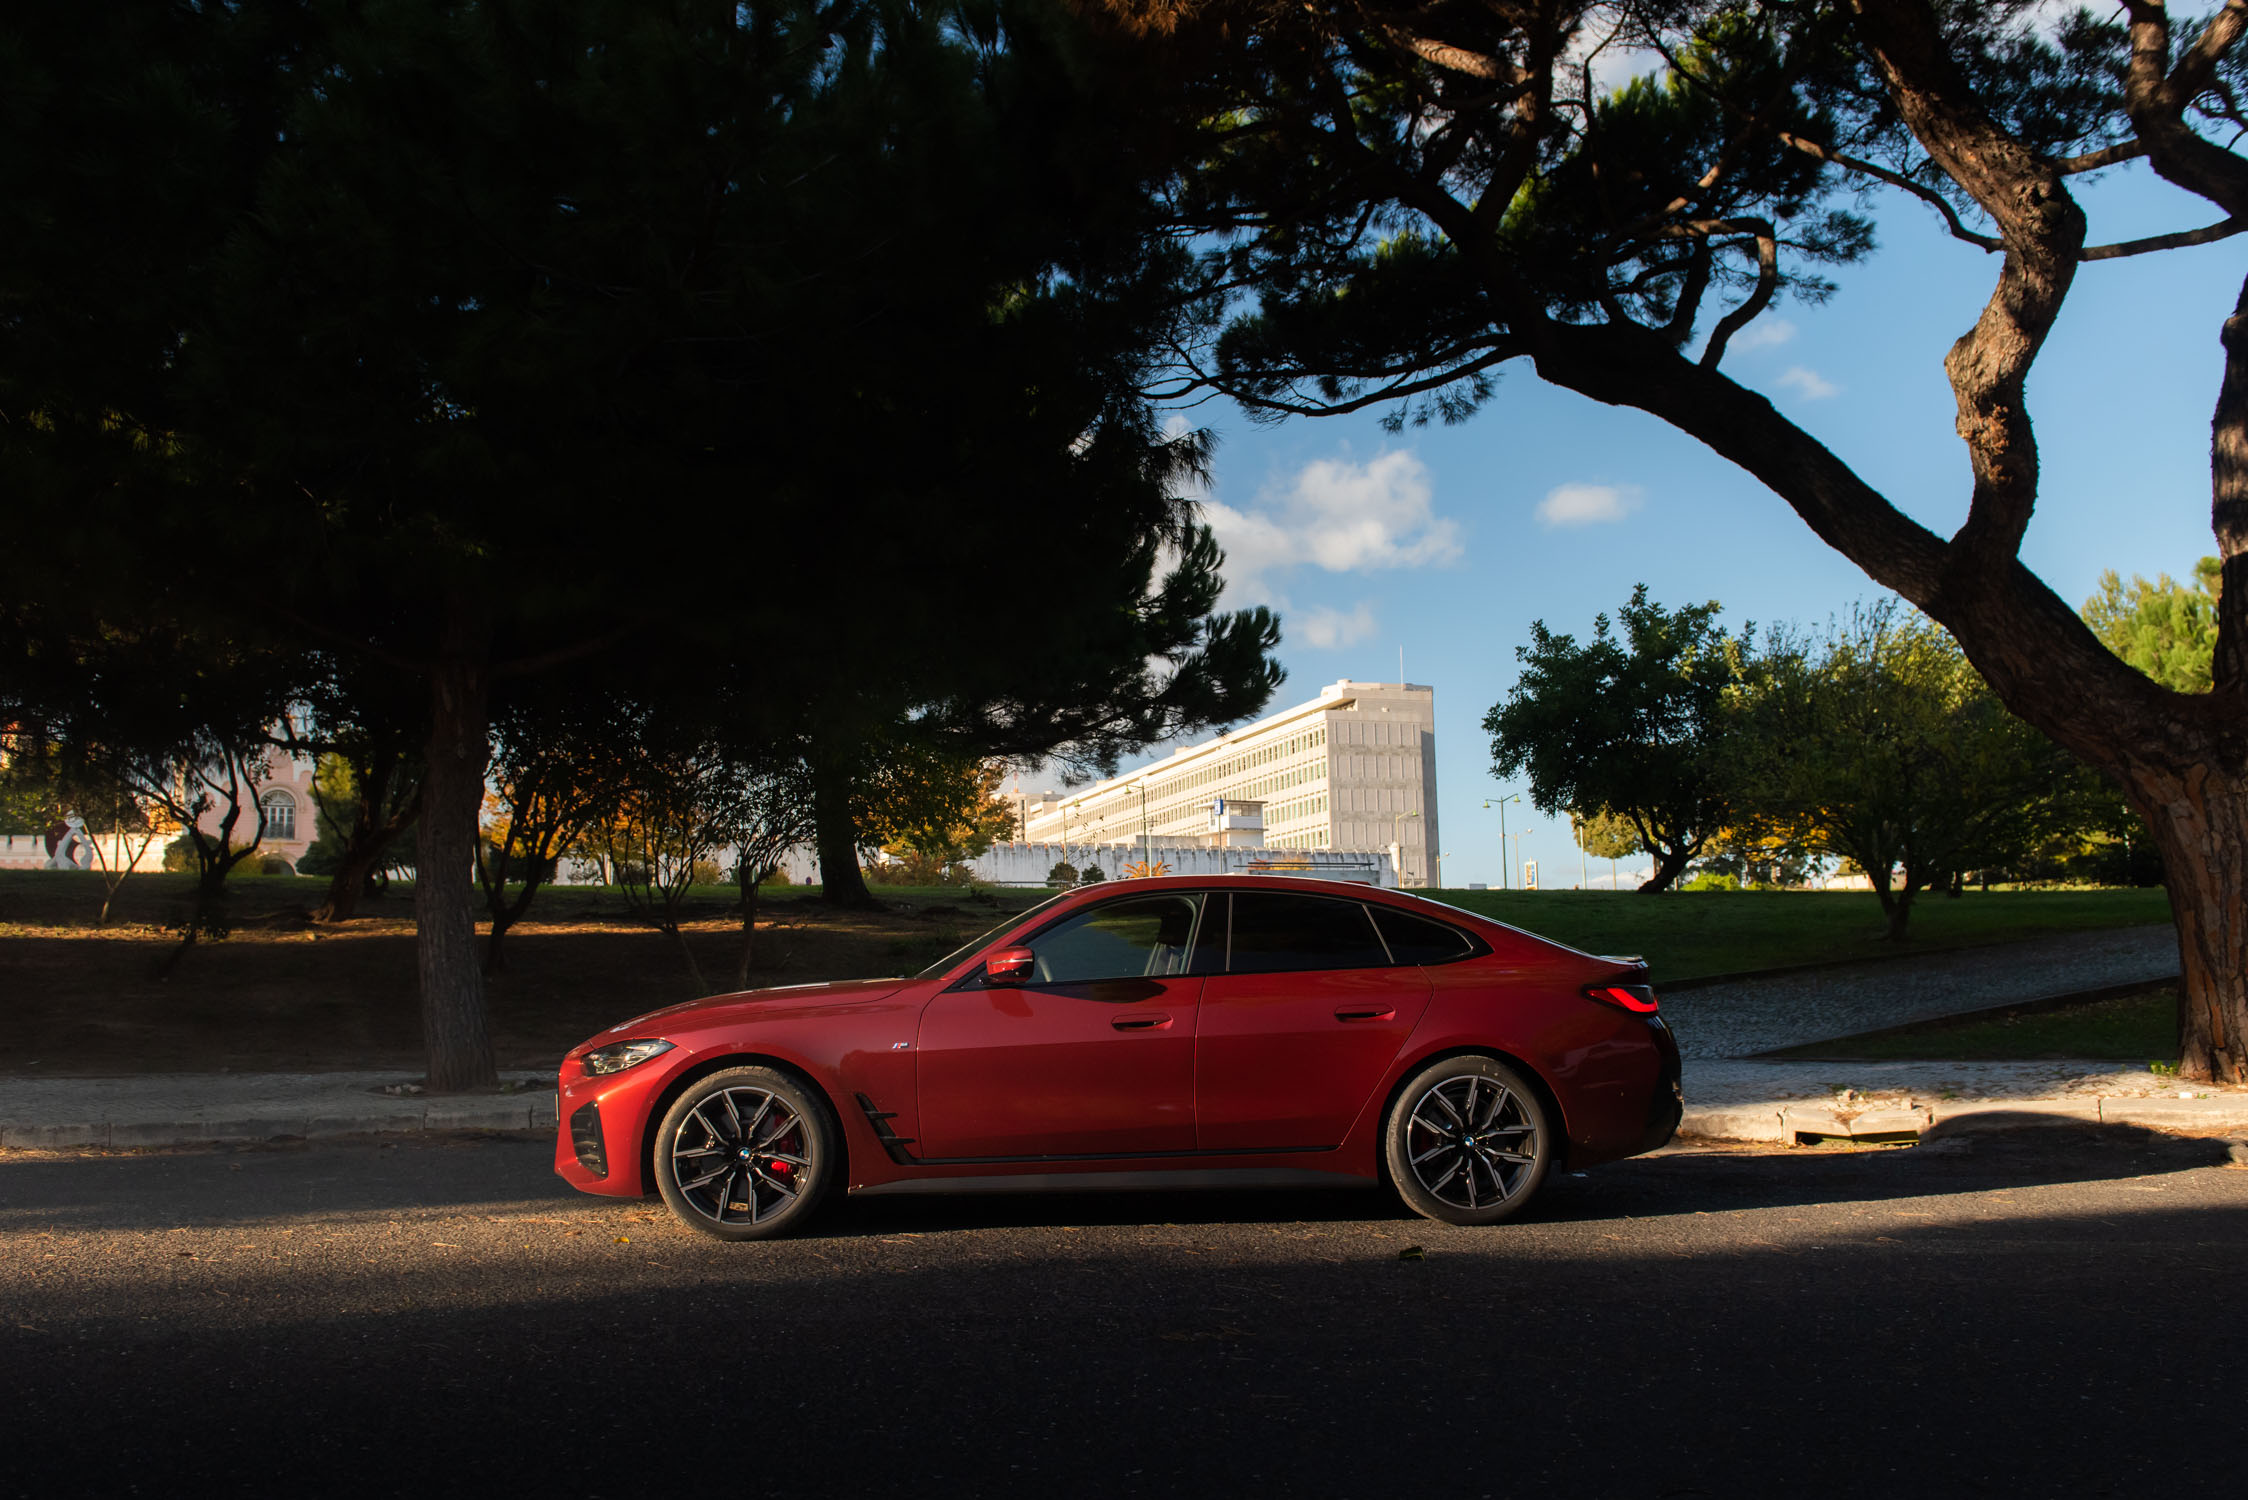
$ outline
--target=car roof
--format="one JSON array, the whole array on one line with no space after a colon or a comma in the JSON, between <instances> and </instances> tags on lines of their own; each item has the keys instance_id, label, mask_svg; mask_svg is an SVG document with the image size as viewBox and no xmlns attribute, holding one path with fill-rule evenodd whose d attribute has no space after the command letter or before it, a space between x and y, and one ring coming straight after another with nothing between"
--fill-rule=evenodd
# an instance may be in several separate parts
<instances>
[{"instance_id":1,"label":"car roof","mask_svg":"<svg viewBox=\"0 0 2248 1500\"><path fill-rule=\"evenodd\" d=\"M1316 877L1253 873L1220 874L1125 878L1078 887L1040 910L1053 914L1076 909L1091 900L1134 892L1213 890L1276 890L1346 899L1367 899L1379 904L1431 911L1445 921L1482 929L1487 937L1498 934L1603 964L1621 965L1642 963L1637 959L1587 953L1539 933L1411 891Z\"/></svg>"},{"instance_id":2,"label":"car roof","mask_svg":"<svg viewBox=\"0 0 2248 1500\"><path fill-rule=\"evenodd\" d=\"M1067 906L1081 905L1084 900L1133 892L1213 890L1276 890L1346 899L1374 899L1388 904L1437 907L1456 916L1503 927L1507 924L1409 892L1357 882L1289 875L1253 873L1133 877L1111 880L1079 887L1068 893Z\"/></svg>"}]
</instances>

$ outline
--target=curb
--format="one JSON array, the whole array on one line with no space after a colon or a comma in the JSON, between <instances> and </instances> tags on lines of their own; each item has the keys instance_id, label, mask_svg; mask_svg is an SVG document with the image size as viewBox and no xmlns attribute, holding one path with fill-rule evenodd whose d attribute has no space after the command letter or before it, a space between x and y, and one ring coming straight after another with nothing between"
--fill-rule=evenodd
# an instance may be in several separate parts
<instances>
[{"instance_id":1,"label":"curb","mask_svg":"<svg viewBox=\"0 0 2248 1500\"><path fill-rule=\"evenodd\" d=\"M0 1149L50 1149L91 1146L110 1148L143 1147L298 1138L306 1139L367 1134L397 1134L471 1130L538 1131L558 1128L551 1095L537 1100L495 1104L439 1104L415 1112L167 1121L106 1121L36 1124L0 1123Z\"/></svg>"},{"instance_id":2,"label":"curb","mask_svg":"<svg viewBox=\"0 0 2248 1500\"><path fill-rule=\"evenodd\" d=\"M2248 1130L2248 1096L2229 1095L2178 1099L2117 1096L2009 1101L1979 1100L1855 1110L1797 1101L1686 1109L1676 1132L1680 1137L1794 1145L1843 1140L1893 1144L1939 1136L2045 1128L2058 1125L2113 1125L2192 1134Z\"/></svg>"}]
</instances>

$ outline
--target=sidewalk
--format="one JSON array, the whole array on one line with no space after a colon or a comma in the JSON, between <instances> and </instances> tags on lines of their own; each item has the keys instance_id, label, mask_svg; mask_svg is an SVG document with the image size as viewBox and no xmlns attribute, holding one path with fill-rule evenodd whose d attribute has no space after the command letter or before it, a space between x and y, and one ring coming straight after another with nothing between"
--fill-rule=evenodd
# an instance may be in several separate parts
<instances>
[{"instance_id":1,"label":"sidewalk","mask_svg":"<svg viewBox=\"0 0 2248 1500\"><path fill-rule=\"evenodd\" d=\"M461 1096L391 1095L379 1091L401 1081L397 1073L352 1072L305 1074L155 1074L117 1078L8 1079L0 1082L0 1148L113 1147L446 1130L533 1130L555 1128L552 1074L507 1074L502 1084L515 1092Z\"/></svg>"},{"instance_id":2,"label":"sidewalk","mask_svg":"<svg viewBox=\"0 0 2248 1500\"><path fill-rule=\"evenodd\" d=\"M1770 1063L1687 1060L1682 1135L1706 1139L1793 1143L1800 1140L1881 1139L2060 1123L2105 1123L2193 1133L2248 1134L2248 1089L2189 1085L2144 1071L2102 1071L2102 1065L2053 1063ZM553 1130L556 1125L550 1075L507 1075L518 1092L476 1096L398 1096L377 1091L398 1075L357 1072L312 1074L177 1074L98 1079L10 1079L0 1083L0 1148L126 1147L449 1130Z\"/></svg>"},{"instance_id":3,"label":"sidewalk","mask_svg":"<svg viewBox=\"0 0 2248 1500\"><path fill-rule=\"evenodd\" d=\"M2112 1063L1909 1061L1764 1062L1735 1060L1697 1062L1689 1057L1685 1067L1686 1110L1680 1135L1706 1139L1793 1143L1805 1140L1894 1140L2056 1124L2111 1124L2195 1134L2248 1134L2248 1088L2184 1083L2174 1077Z\"/></svg>"}]
</instances>

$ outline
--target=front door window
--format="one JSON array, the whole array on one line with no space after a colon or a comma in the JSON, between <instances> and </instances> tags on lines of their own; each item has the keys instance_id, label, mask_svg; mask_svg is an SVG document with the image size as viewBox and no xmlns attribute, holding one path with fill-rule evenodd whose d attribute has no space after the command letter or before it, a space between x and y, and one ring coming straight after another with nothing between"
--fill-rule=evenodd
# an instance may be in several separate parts
<instances>
[{"instance_id":1,"label":"front door window","mask_svg":"<svg viewBox=\"0 0 2248 1500\"><path fill-rule=\"evenodd\" d=\"M945 1161L1066 1160L1188 1152L1194 1148L1194 1041L1202 979L1186 972L1202 898L1192 892L1116 898L1072 913L1022 941L1036 956L1029 983L987 986L979 974L932 999L923 1014L918 1047L920 1158Z\"/></svg>"}]
</instances>

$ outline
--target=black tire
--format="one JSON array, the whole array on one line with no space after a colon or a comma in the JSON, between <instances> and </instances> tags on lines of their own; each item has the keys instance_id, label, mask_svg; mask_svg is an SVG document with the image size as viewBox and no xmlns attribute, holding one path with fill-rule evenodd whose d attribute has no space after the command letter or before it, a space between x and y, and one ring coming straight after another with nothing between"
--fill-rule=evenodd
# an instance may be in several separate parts
<instances>
[{"instance_id":1,"label":"black tire","mask_svg":"<svg viewBox=\"0 0 2248 1500\"><path fill-rule=\"evenodd\" d=\"M1398 1093L1384 1121L1382 1141L1387 1176L1404 1205L1425 1217L1457 1225L1488 1225L1506 1219L1530 1200L1544 1182L1557 1148L1551 1117L1539 1093L1517 1070L1487 1055L1461 1055L1437 1061L1412 1076Z\"/></svg>"},{"instance_id":2,"label":"black tire","mask_svg":"<svg viewBox=\"0 0 2248 1500\"><path fill-rule=\"evenodd\" d=\"M654 1144L654 1175L660 1195L681 1223L728 1242L761 1239L793 1231L809 1218L841 1168L845 1146L833 1114L817 1090L772 1067L748 1066L719 1071L699 1080L676 1100L659 1124Z\"/></svg>"}]
</instances>

